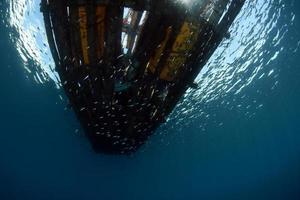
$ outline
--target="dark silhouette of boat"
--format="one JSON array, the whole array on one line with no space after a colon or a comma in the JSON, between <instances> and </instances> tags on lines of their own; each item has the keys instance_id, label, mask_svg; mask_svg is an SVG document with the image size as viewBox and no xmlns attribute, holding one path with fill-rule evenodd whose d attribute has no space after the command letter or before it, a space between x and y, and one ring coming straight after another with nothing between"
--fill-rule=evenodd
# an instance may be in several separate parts
<instances>
[{"instance_id":1,"label":"dark silhouette of boat","mask_svg":"<svg viewBox=\"0 0 300 200\"><path fill-rule=\"evenodd\" d=\"M228 36L228 29L240 11L245 0L190 0L189 4L184 2L189 0L101 0L42 0L41 7L44 17L47 37L61 82L73 108L96 152L119 153L128 153L136 151L147 139L159 125L165 121L167 117L186 90L190 87L198 87L193 82L197 75L225 36Z\"/></svg>"}]
</instances>

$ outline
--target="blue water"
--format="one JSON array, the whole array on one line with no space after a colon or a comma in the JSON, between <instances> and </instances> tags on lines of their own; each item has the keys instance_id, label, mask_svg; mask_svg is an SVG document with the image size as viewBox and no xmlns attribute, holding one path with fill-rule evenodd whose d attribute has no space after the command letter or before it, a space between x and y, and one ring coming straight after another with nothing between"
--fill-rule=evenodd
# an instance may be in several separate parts
<instances>
[{"instance_id":1,"label":"blue water","mask_svg":"<svg viewBox=\"0 0 300 200\"><path fill-rule=\"evenodd\" d=\"M161 200L202 199L254 200L277 199L300 200L300 49L300 0L248 0L244 8L230 30L231 38L223 41L218 49L198 77L199 89L188 91L167 121L141 150L132 156L114 156L94 154L73 112L69 107L57 77L45 35L37 0L0 0L0 7L0 98L0 200L34 200L129 199Z\"/></svg>"}]
</instances>

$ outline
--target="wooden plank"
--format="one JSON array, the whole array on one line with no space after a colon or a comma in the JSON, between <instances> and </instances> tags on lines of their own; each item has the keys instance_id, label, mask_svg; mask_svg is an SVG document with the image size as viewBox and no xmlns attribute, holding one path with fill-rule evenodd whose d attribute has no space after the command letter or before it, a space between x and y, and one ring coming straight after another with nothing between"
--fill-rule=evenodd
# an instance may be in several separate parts
<instances>
[{"instance_id":1,"label":"wooden plank","mask_svg":"<svg viewBox=\"0 0 300 200\"><path fill-rule=\"evenodd\" d=\"M88 29L88 23L86 7L82 6L81 5L78 9L79 21L80 30L81 42L81 47L82 51L83 59L84 64L86 65L90 64L89 53L88 33L87 27Z\"/></svg>"}]
</instances>

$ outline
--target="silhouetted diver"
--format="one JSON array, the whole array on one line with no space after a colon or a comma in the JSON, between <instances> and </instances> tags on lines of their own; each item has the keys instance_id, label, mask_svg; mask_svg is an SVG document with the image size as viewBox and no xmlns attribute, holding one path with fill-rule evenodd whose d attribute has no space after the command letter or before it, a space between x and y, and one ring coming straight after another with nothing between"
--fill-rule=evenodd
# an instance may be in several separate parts
<instances>
[{"instance_id":1,"label":"silhouetted diver","mask_svg":"<svg viewBox=\"0 0 300 200\"><path fill-rule=\"evenodd\" d=\"M195 78L225 36L228 36L228 29L241 9L245 0L191 0L191 6L187 6L179 0L42 0L40 9L43 13L48 40L56 66L66 93L96 152L121 153L128 153L136 151L159 125L163 123L180 98L189 87L198 87L193 82Z\"/></svg>"}]
</instances>

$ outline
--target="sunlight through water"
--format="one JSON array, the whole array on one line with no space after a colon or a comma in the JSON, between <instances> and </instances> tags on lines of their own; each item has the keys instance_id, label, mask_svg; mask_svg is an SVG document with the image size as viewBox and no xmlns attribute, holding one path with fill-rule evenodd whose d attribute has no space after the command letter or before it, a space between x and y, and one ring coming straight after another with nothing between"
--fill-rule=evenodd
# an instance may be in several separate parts
<instances>
[{"instance_id":1,"label":"sunlight through water","mask_svg":"<svg viewBox=\"0 0 300 200\"><path fill-rule=\"evenodd\" d=\"M296 51L299 46L299 41L295 41L295 47L289 48L281 41L289 34L289 27L293 26L293 22L295 19L295 13L290 13L288 17L281 14L286 7L282 0L254 0L252 1L246 1L246 4L230 29L230 38L224 40L197 77L198 89L189 89L182 100L167 120L167 123L158 130L159 134L164 134L176 129L176 133L192 124L200 120L199 127L202 133L205 133L207 123L214 123L219 126L223 126L223 121L217 120L215 114L208 113L204 108L215 107L226 107L229 111L235 109L245 109L244 116L250 118L254 116L256 111L262 108L263 104L256 99L251 99L251 97L243 93L243 91L260 80L265 79L270 80L270 90L274 90L279 83L278 78L280 69L273 66L272 62L285 51ZM55 69L45 32L42 15L39 8L39 1L29 0L19 0L17 1L9 1L9 7L7 10L7 26L13 27L10 37L23 61L23 66L29 79L41 84L52 80L60 89L60 83L58 75ZM240 103L236 104L236 99L247 99L245 104ZM182 3L188 4L193 1L188 0L181 0ZM285 17L285 23L278 23ZM257 94L260 95L260 90L257 88ZM232 94L236 97L228 99ZM272 46L268 46L271 42Z\"/></svg>"},{"instance_id":2,"label":"sunlight through water","mask_svg":"<svg viewBox=\"0 0 300 200\"><path fill-rule=\"evenodd\" d=\"M50 51L45 32L42 15L39 9L39 1L29 0L20 0L16 1L10 1L8 11L8 19L7 23L13 30L10 34L10 38L15 45L18 52L23 62L23 66L26 71L29 78L40 84L42 84L48 81L54 81L58 87L59 85L59 80L58 75L55 71L54 62Z\"/></svg>"},{"instance_id":3,"label":"sunlight through water","mask_svg":"<svg viewBox=\"0 0 300 200\"><path fill-rule=\"evenodd\" d=\"M170 132L178 134L183 133L183 129L187 128L191 124L201 121L198 126L201 133L205 133L207 124L212 122L217 126L223 126L223 121L218 120L215 113L212 114L207 112L208 108L226 107L229 111L235 109L243 109L245 118L250 118L255 115L255 111L259 110L264 106L256 99L251 99L251 96L243 93L243 91L260 80L265 79L270 80L269 89L274 90L279 83L278 78L280 69L272 65L272 62L285 51L297 51L299 45L299 41L294 41L295 47L288 46L282 42L288 35L295 19L295 13L290 13L288 17L281 14L287 8L282 0L254 0L252 1L247 1L241 12L230 29L230 38L223 41L198 76L196 80L199 89L189 89L182 100L170 116L167 124L163 125L158 134L166 134ZM264 95L257 89L257 95ZM237 103L237 99L245 104ZM281 21L286 20L283 25Z\"/></svg>"},{"instance_id":4,"label":"sunlight through water","mask_svg":"<svg viewBox=\"0 0 300 200\"><path fill-rule=\"evenodd\" d=\"M65 199L79 200L86 199L125 199L162 200L167 199L178 200L253 199L257 200L278 199L299 200L300 194L300 133L300 95L299 90L300 78L300 4L299 0L248 0L229 30L229 37L224 39L197 77L192 88L188 89L166 121L137 153L129 156L99 154L94 152L84 131L62 88L48 44L39 4L41 0L0 0L1 60L1 87L0 182L0 200L19 199L42 200ZM197 0L171 0L187 7Z\"/></svg>"}]
</instances>

